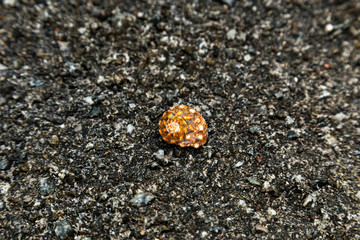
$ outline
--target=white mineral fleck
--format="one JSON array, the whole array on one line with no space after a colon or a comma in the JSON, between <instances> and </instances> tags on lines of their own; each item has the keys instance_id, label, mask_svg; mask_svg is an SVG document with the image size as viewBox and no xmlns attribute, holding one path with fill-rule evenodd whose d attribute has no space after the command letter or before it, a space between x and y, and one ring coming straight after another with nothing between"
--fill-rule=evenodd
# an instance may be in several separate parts
<instances>
[{"instance_id":1,"label":"white mineral fleck","mask_svg":"<svg viewBox=\"0 0 360 240\"><path fill-rule=\"evenodd\" d=\"M337 113L334 117L334 118L336 121L340 121L344 120L347 116L343 113Z\"/></svg>"},{"instance_id":2,"label":"white mineral fleck","mask_svg":"<svg viewBox=\"0 0 360 240\"><path fill-rule=\"evenodd\" d=\"M305 199L303 203L304 208L308 203L312 201L315 202L316 200L317 194L318 193L314 192L310 194L305 198Z\"/></svg>"},{"instance_id":3,"label":"white mineral fleck","mask_svg":"<svg viewBox=\"0 0 360 240\"><path fill-rule=\"evenodd\" d=\"M326 24L325 29L326 32L332 32L334 30L334 26L331 24Z\"/></svg>"},{"instance_id":4,"label":"white mineral fleck","mask_svg":"<svg viewBox=\"0 0 360 240\"><path fill-rule=\"evenodd\" d=\"M141 193L137 193L130 201L131 204L139 207L142 206L144 206L150 203L155 197L153 194L145 192L139 192Z\"/></svg>"},{"instance_id":5,"label":"white mineral fleck","mask_svg":"<svg viewBox=\"0 0 360 240\"><path fill-rule=\"evenodd\" d=\"M5 70L9 69L8 68L8 67L2 64L0 64L0 71Z\"/></svg>"},{"instance_id":6,"label":"white mineral fleck","mask_svg":"<svg viewBox=\"0 0 360 240\"><path fill-rule=\"evenodd\" d=\"M248 54L244 56L244 60L247 62L251 60L251 56Z\"/></svg>"},{"instance_id":7,"label":"white mineral fleck","mask_svg":"<svg viewBox=\"0 0 360 240\"><path fill-rule=\"evenodd\" d=\"M331 95L331 93L329 91L325 90L323 90L319 97L319 99L325 98Z\"/></svg>"},{"instance_id":8,"label":"white mineral fleck","mask_svg":"<svg viewBox=\"0 0 360 240\"><path fill-rule=\"evenodd\" d=\"M237 168L243 165L244 163L244 161L239 161L233 166L236 168Z\"/></svg>"},{"instance_id":9,"label":"white mineral fleck","mask_svg":"<svg viewBox=\"0 0 360 240\"><path fill-rule=\"evenodd\" d=\"M128 125L127 126L127 132L130 134L134 131L135 127L131 124L130 124Z\"/></svg>"},{"instance_id":10,"label":"white mineral fleck","mask_svg":"<svg viewBox=\"0 0 360 240\"><path fill-rule=\"evenodd\" d=\"M16 0L3 0L3 2L4 6L8 6L11 7L15 6L16 2Z\"/></svg>"},{"instance_id":11,"label":"white mineral fleck","mask_svg":"<svg viewBox=\"0 0 360 240\"><path fill-rule=\"evenodd\" d=\"M263 188L266 189L270 188L270 183L267 181L265 181L263 185Z\"/></svg>"},{"instance_id":12,"label":"white mineral fleck","mask_svg":"<svg viewBox=\"0 0 360 240\"><path fill-rule=\"evenodd\" d=\"M74 131L77 132L83 131L82 130L82 126L83 125L79 124L75 127Z\"/></svg>"},{"instance_id":13,"label":"white mineral fleck","mask_svg":"<svg viewBox=\"0 0 360 240\"><path fill-rule=\"evenodd\" d=\"M89 150L93 148L94 146L94 144L90 142L86 145L86 148L85 146L86 150Z\"/></svg>"},{"instance_id":14,"label":"white mineral fleck","mask_svg":"<svg viewBox=\"0 0 360 240\"><path fill-rule=\"evenodd\" d=\"M360 202L360 192L359 190L355 196Z\"/></svg>"},{"instance_id":15,"label":"white mineral fleck","mask_svg":"<svg viewBox=\"0 0 360 240\"><path fill-rule=\"evenodd\" d=\"M80 27L82 28L78 28L78 32L81 34L85 33L86 32L86 28L84 27Z\"/></svg>"},{"instance_id":16,"label":"white mineral fleck","mask_svg":"<svg viewBox=\"0 0 360 240\"><path fill-rule=\"evenodd\" d=\"M295 122L295 118L288 116L287 116L285 120L285 121L287 125L291 125Z\"/></svg>"},{"instance_id":17,"label":"white mineral fleck","mask_svg":"<svg viewBox=\"0 0 360 240\"><path fill-rule=\"evenodd\" d=\"M228 35L226 35L228 40L234 40L236 36L237 31L234 29L232 29L228 31L227 34Z\"/></svg>"},{"instance_id":18,"label":"white mineral fleck","mask_svg":"<svg viewBox=\"0 0 360 240\"><path fill-rule=\"evenodd\" d=\"M303 181L303 177L300 175L294 175L292 179L293 179L297 182L299 183L299 182Z\"/></svg>"},{"instance_id":19,"label":"white mineral fleck","mask_svg":"<svg viewBox=\"0 0 360 240\"><path fill-rule=\"evenodd\" d=\"M95 104L94 103L92 99L92 97L88 96L89 97L84 98L84 100L87 104L91 105Z\"/></svg>"},{"instance_id":20,"label":"white mineral fleck","mask_svg":"<svg viewBox=\"0 0 360 240\"><path fill-rule=\"evenodd\" d=\"M242 207L242 208L246 208L246 202L243 200L239 200L238 203L238 205Z\"/></svg>"},{"instance_id":21,"label":"white mineral fleck","mask_svg":"<svg viewBox=\"0 0 360 240\"><path fill-rule=\"evenodd\" d=\"M270 215L276 215L277 214L275 210L271 208L268 208L267 213Z\"/></svg>"},{"instance_id":22,"label":"white mineral fleck","mask_svg":"<svg viewBox=\"0 0 360 240\"><path fill-rule=\"evenodd\" d=\"M162 160L164 157L164 150L160 149L159 148L158 152L154 153L155 157L159 159L160 160Z\"/></svg>"},{"instance_id":23,"label":"white mineral fleck","mask_svg":"<svg viewBox=\"0 0 360 240\"><path fill-rule=\"evenodd\" d=\"M197 213L197 214L199 217L203 217L205 215L203 210L199 210Z\"/></svg>"},{"instance_id":24,"label":"white mineral fleck","mask_svg":"<svg viewBox=\"0 0 360 240\"><path fill-rule=\"evenodd\" d=\"M0 194L3 195L7 194L7 193L10 188L11 187L9 183L1 182L0 183Z\"/></svg>"}]
</instances>

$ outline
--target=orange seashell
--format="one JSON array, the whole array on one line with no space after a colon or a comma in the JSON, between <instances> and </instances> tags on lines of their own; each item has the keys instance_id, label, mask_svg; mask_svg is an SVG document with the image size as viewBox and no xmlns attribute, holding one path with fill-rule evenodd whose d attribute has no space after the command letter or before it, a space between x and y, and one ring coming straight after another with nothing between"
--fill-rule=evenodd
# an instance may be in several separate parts
<instances>
[{"instance_id":1,"label":"orange seashell","mask_svg":"<svg viewBox=\"0 0 360 240\"><path fill-rule=\"evenodd\" d=\"M208 130L206 122L199 112L193 108L183 105L178 105L180 106L175 106L169 109L164 113L159 122L159 130L160 134L165 141L172 144L176 144L182 147L191 147L198 148L207 142L208 134Z\"/></svg>"}]
</instances>

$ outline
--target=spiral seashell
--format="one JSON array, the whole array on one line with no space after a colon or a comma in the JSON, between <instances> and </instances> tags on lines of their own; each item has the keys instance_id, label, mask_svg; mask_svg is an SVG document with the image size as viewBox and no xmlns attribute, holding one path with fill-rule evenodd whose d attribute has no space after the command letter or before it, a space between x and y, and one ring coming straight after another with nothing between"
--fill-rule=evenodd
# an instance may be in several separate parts
<instances>
[{"instance_id":1,"label":"spiral seashell","mask_svg":"<svg viewBox=\"0 0 360 240\"><path fill-rule=\"evenodd\" d=\"M159 130L160 134L165 141L172 144L176 144L182 147L191 147L198 148L206 143L208 135L208 130L206 122L199 112L193 108L183 105L178 105L180 106L175 106L169 109L164 113L159 122Z\"/></svg>"}]
</instances>

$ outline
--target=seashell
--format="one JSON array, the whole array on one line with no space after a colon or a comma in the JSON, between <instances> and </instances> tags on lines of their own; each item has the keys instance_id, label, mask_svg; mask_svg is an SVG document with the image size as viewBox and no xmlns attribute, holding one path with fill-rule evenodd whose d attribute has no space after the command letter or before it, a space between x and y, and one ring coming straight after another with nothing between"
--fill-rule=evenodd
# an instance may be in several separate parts
<instances>
[{"instance_id":1,"label":"seashell","mask_svg":"<svg viewBox=\"0 0 360 240\"><path fill-rule=\"evenodd\" d=\"M180 106L175 106L169 109L164 113L159 122L159 130L160 134L165 141L172 144L176 144L182 147L191 147L198 148L207 142L208 134L208 130L206 122L199 112L193 108L183 105L178 105Z\"/></svg>"}]
</instances>

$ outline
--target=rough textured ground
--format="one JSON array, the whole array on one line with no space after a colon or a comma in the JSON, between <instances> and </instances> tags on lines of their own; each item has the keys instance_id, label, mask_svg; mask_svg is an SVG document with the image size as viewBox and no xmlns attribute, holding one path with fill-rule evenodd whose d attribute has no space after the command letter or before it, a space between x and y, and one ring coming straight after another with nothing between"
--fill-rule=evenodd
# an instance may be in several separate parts
<instances>
[{"instance_id":1,"label":"rough textured ground","mask_svg":"<svg viewBox=\"0 0 360 240\"><path fill-rule=\"evenodd\" d=\"M104 1L2 0L0 11L0 239L265 239L360 239L360 34L360 5L354 1L287 0L237 1L231 7L219 1L202 0L194 1L153 0L141 1ZM177 104L186 104L200 111L209 125L209 141L199 149L181 148L163 141L158 132L158 121L165 110Z\"/></svg>"}]
</instances>

